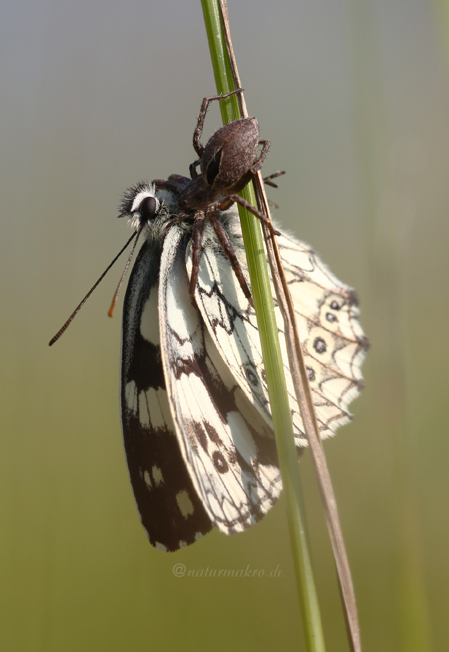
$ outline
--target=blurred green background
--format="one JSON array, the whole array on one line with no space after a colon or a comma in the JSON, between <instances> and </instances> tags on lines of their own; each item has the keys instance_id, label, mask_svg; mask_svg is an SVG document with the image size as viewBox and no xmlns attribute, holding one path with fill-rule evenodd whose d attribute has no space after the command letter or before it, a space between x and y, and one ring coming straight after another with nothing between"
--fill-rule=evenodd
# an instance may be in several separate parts
<instances>
[{"instance_id":1,"label":"blurred green background","mask_svg":"<svg viewBox=\"0 0 449 652\"><path fill-rule=\"evenodd\" d=\"M0 25L1 181L3 232L0 244L2 307L0 498L0 649L14 652L100 650L302 650L302 634L283 499L256 528L232 538L213 532L194 546L169 556L153 549L144 537L134 506L121 442L118 395L120 309L112 321L105 315L123 265L112 271L60 342L51 350L46 344L125 241L130 231L116 217L120 193L137 180L187 172L194 155L190 141L202 98L215 90L199 2L17 0L2 4ZM372 345L365 367L366 390L353 406L355 420L326 445L357 592L364 651L441 650L447 647L449 563L447 406L448 358L449 69L444 41L444 13L425 0L359 1L228 0L232 33L250 115L258 116L262 136L273 143L263 171L288 170L271 197L282 206L275 217L299 237L314 246L338 277L359 290L363 325ZM329 650L347 650L334 568L308 453L301 464L320 601ZM179 578L171 570L177 562L192 570L282 569L281 578ZM208 113L205 138L220 124L216 107Z\"/></svg>"}]
</instances>

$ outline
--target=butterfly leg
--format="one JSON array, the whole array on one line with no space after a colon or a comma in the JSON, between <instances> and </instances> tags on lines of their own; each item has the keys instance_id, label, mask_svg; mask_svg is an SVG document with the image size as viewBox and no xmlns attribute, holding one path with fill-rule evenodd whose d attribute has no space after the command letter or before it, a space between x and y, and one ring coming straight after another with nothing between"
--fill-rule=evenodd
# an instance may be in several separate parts
<instances>
[{"instance_id":1,"label":"butterfly leg","mask_svg":"<svg viewBox=\"0 0 449 652\"><path fill-rule=\"evenodd\" d=\"M218 240L230 262L238 280L242 290L250 305L254 307L254 305L250 290L244 277L240 264L228 235L216 212L208 213L209 220L213 228Z\"/></svg>"},{"instance_id":2,"label":"butterfly leg","mask_svg":"<svg viewBox=\"0 0 449 652\"><path fill-rule=\"evenodd\" d=\"M190 281L189 292L192 301L194 302L195 289L198 277L201 247L205 221L205 215L203 211L196 211L194 219L194 222L192 234L192 269Z\"/></svg>"},{"instance_id":3,"label":"butterfly leg","mask_svg":"<svg viewBox=\"0 0 449 652\"><path fill-rule=\"evenodd\" d=\"M211 101L224 99L230 96L243 91L243 89L239 88L228 93L220 95L207 97L203 99L196 127L194 131L193 138L193 146L196 152L201 159L204 151L204 147L200 142L201 135L203 130L204 122L208 106Z\"/></svg>"}]
</instances>

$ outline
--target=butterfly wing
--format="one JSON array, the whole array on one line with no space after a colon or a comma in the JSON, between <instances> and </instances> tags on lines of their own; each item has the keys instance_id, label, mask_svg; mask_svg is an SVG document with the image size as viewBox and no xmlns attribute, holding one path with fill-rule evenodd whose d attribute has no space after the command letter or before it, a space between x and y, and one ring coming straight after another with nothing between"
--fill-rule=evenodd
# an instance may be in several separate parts
<instances>
[{"instance_id":1,"label":"butterfly wing","mask_svg":"<svg viewBox=\"0 0 449 652\"><path fill-rule=\"evenodd\" d=\"M321 434L325 438L335 434L337 428L352 418L347 408L350 402L362 388L361 366L368 345L358 320L358 309L354 291L339 281L326 267L310 247L291 237L282 235L278 242L293 302ZM226 257L218 252L213 255L214 247L203 249L195 296L197 304L211 336L222 358L248 399L268 424L272 425L268 394L255 312L245 297ZM297 447L306 446L304 430L294 391L283 334L284 326L280 311L276 304L275 311L280 340ZM226 227L232 238L242 269L247 273L240 230L236 220L227 216ZM191 272L191 249L187 250L186 263L189 276Z\"/></svg>"},{"instance_id":2,"label":"butterfly wing","mask_svg":"<svg viewBox=\"0 0 449 652\"><path fill-rule=\"evenodd\" d=\"M237 384L217 350L197 308L191 304L185 261L186 241L180 228L173 226L165 238L161 260L159 306L162 357L169 399L182 453L194 486L213 524L227 534L243 531L260 519L276 501L281 489L281 484L274 439L271 430ZM208 254L213 258L214 252Z\"/></svg>"},{"instance_id":3,"label":"butterfly wing","mask_svg":"<svg viewBox=\"0 0 449 652\"><path fill-rule=\"evenodd\" d=\"M358 396L363 386L361 369L369 345L359 321L358 299L354 290L339 280L327 267L310 246L290 236L283 235L279 239L279 247L294 307L302 345L305 363L323 437L332 436L340 426L352 419L348 409L351 401ZM277 319L281 322L279 310Z\"/></svg>"},{"instance_id":4,"label":"butterfly wing","mask_svg":"<svg viewBox=\"0 0 449 652\"><path fill-rule=\"evenodd\" d=\"M163 550L171 551L192 543L211 529L212 524L196 492L179 447L168 399L161 358L158 318L158 285L160 254L159 247L147 241L142 247L133 269L125 297L123 314L121 365L121 412L123 437L130 478L138 511L144 528L152 545Z\"/></svg>"}]
</instances>

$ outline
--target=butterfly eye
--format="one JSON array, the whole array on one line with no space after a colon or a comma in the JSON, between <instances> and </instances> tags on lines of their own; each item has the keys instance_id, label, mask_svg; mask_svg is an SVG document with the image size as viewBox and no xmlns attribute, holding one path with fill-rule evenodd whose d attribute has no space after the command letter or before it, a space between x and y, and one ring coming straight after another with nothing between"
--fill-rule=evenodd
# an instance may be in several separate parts
<instances>
[{"instance_id":1,"label":"butterfly eye","mask_svg":"<svg viewBox=\"0 0 449 652\"><path fill-rule=\"evenodd\" d=\"M139 211L143 220L148 221L154 218L156 214L158 207L158 202L155 197L149 196L142 200L139 206Z\"/></svg>"}]
</instances>

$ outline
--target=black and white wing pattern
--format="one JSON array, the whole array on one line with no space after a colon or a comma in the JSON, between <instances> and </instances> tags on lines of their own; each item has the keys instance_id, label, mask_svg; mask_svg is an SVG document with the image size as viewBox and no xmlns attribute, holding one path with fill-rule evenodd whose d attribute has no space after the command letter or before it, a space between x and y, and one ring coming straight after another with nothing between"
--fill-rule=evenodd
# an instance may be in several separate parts
<instances>
[{"instance_id":1,"label":"black and white wing pattern","mask_svg":"<svg viewBox=\"0 0 449 652\"><path fill-rule=\"evenodd\" d=\"M147 240L141 249L133 269L125 298L123 314L121 368L121 409L124 444L132 488L142 524L152 545L162 550L172 551L194 542L212 528L212 524L195 489L188 469L182 456L170 409L162 364L158 320L158 287L160 252L158 244Z\"/></svg>"},{"instance_id":2,"label":"black and white wing pattern","mask_svg":"<svg viewBox=\"0 0 449 652\"><path fill-rule=\"evenodd\" d=\"M181 229L172 226L165 238L160 267L159 309L162 357L169 399L182 453L196 491L212 523L223 532L230 534L243 531L262 518L276 501L281 490L281 482L273 433L239 387L219 354L197 309L190 301L185 261L186 241Z\"/></svg>"},{"instance_id":3,"label":"black and white wing pattern","mask_svg":"<svg viewBox=\"0 0 449 652\"><path fill-rule=\"evenodd\" d=\"M214 526L228 534L243 531L262 518L277 500L282 488L273 433L237 384L218 353L198 310L190 301L185 261L186 231L173 225L166 234L161 248L156 241L147 240L140 251L128 285L123 314L121 383L122 428L130 478L141 521L150 541L158 549L171 551L194 542Z\"/></svg>"},{"instance_id":4,"label":"black and white wing pattern","mask_svg":"<svg viewBox=\"0 0 449 652\"><path fill-rule=\"evenodd\" d=\"M121 396L123 438L132 486L140 518L152 545L170 552L192 543L214 527L227 534L240 533L261 519L277 500L282 489L256 317L209 223L205 226L194 305L190 296L192 222L172 220L180 209L170 189L140 183L125 198L125 214L134 214L136 204L150 211L145 240L135 264L125 298L122 337ZM353 290L336 279L308 246L284 234L278 240L297 316L301 340L322 436L330 436L349 419L348 404L362 388L360 368L367 346L358 318L357 302ZM247 271L237 211L229 210L220 216L246 277ZM297 447L301 450L306 443L288 364L284 362ZM275 312L281 334L284 328L278 307ZM287 360L284 338L280 337L285 362Z\"/></svg>"},{"instance_id":5,"label":"black and white wing pattern","mask_svg":"<svg viewBox=\"0 0 449 652\"><path fill-rule=\"evenodd\" d=\"M357 397L364 385L361 370L368 348L368 343L359 321L358 299L355 291L337 278L320 259L310 246L290 236L279 237L279 245L296 315L305 363L323 438L334 435L337 429L353 418L348 409L350 402ZM277 313L278 325L284 330L279 309Z\"/></svg>"},{"instance_id":6,"label":"black and white wing pattern","mask_svg":"<svg viewBox=\"0 0 449 652\"><path fill-rule=\"evenodd\" d=\"M338 428L351 418L348 408L350 401L357 396L362 387L361 366L366 353L367 342L358 320L357 298L353 290L338 280L327 268L309 246L289 236L281 235L278 242L295 309L302 346L322 438L332 436ZM255 311L250 305L223 254L210 247L203 249L195 297L205 324L222 358L246 396L271 427L272 423ZM284 326L280 311L276 306L276 313L296 441L298 448L307 445L289 368L283 333ZM237 220L228 220L228 229L231 233L235 250L242 256L241 237ZM189 275L191 271L191 250L187 249L186 262Z\"/></svg>"}]
</instances>

